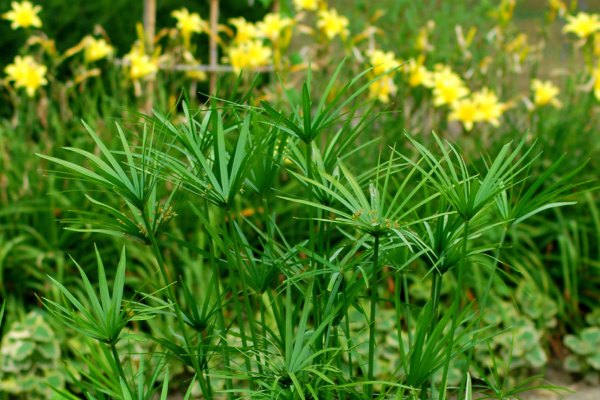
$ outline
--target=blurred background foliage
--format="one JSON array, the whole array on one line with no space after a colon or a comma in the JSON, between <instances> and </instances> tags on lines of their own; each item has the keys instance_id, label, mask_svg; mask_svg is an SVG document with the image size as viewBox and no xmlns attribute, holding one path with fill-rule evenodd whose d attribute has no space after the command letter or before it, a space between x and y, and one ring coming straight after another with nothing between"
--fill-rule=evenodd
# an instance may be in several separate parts
<instances>
[{"instance_id":1,"label":"blurred background foliage","mask_svg":"<svg viewBox=\"0 0 600 400\"><path fill-rule=\"evenodd\" d=\"M63 51L75 45L86 35L91 33L96 25L100 25L107 33L119 54L126 53L131 45L131 38L136 36L135 26L137 22L141 22L143 14L143 0L95 0L91 1L81 0L41 0L35 3L41 5L43 9L40 15L44 22L44 30L48 37L54 39L58 50ZM157 0L157 27L173 26L171 11L184 7L188 8L191 12L198 12L203 18L208 19L209 2L201 0ZM251 21L259 20L269 9L269 3L260 0L251 2L247 0L229 0L221 2L221 17L223 21L231 17L242 16ZM3 50L0 56L0 65L6 65L17 53L23 42L27 37L27 32L20 30L15 31L10 28L10 24L2 23L0 27L0 46ZM0 0L0 10L8 10L12 0Z\"/></svg>"}]
</instances>

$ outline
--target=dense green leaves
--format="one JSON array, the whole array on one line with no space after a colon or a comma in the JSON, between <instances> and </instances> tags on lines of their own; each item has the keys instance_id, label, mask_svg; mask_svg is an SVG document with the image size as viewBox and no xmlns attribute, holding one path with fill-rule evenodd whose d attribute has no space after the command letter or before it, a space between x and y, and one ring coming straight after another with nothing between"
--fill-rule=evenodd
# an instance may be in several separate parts
<instances>
[{"instance_id":1,"label":"dense green leaves","mask_svg":"<svg viewBox=\"0 0 600 400\"><path fill-rule=\"evenodd\" d=\"M96 249L98 276L99 294L93 287L82 267L75 263L80 274L84 289L85 297L79 299L61 283L50 277L51 281L57 286L66 301L65 306L49 299L44 299L50 311L69 326L87 336L111 345L116 344L124 327L131 321L148 319L153 317L153 313L157 309L149 309L136 302L125 302L123 298L125 285L126 256L124 248L118 264L112 290L109 289L104 266L98 250Z\"/></svg>"},{"instance_id":2,"label":"dense green leaves","mask_svg":"<svg viewBox=\"0 0 600 400\"><path fill-rule=\"evenodd\" d=\"M476 389L472 377L493 376L498 369L492 356L513 349L529 366L538 367L547 360L539 339L548 325L537 326L530 321L557 315L560 303L548 315L526 297L523 290L538 291L538 282L516 290L518 303L528 309L521 319L502 314L490 321L487 300L511 304L496 293L515 283L496 273L516 252L505 245L546 211L574 204L564 197L586 186L575 180L579 168L559 177L561 159L545 169L535 145L504 143L495 154L466 158L457 145L433 135L433 143L412 137L392 148L375 149L375 140L361 137L376 118L355 101L369 86L364 73L339 86L340 65L318 100L309 78L295 97L289 92L288 113L265 101L258 108L215 99L194 111L187 102L181 104L182 118L157 112L146 120L139 137L117 126L118 151L114 151L94 130L87 128L95 150L65 149L81 162L42 155L79 182L91 206L69 222L75 231L141 239L146 247L132 246L131 271L141 259L151 266L142 279L128 281L124 250L113 275L96 252L97 280L78 264L79 280L73 287L51 277L57 295L43 300L58 321L89 340L92 357L78 355L86 364L99 359L101 367L88 367L78 386L93 398L147 399L185 388L188 397L197 391L207 398L314 398L429 397L454 394L472 398ZM375 164L356 163L367 152L380 154ZM519 346L497 332L511 328L513 323ZM135 364L130 348L140 346L145 361ZM383 360L379 346L392 347L393 360ZM487 387L500 393L508 389L490 378ZM177 224L166 225L175 214L174 203L180 216ZM381 339L381 332L394 333L396 340ZM100 188L105 194L91 196L90 188ZM163 284L156 285L157 267ZM156 291L144 294L146 286Z\"/></svg>"}]
</instances>

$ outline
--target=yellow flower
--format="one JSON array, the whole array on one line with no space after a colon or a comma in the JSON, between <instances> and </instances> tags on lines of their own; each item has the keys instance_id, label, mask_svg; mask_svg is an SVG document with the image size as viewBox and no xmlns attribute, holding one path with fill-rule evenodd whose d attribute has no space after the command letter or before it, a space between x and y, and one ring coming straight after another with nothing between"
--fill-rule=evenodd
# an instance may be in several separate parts
<instances>
[{"instance_id":1,"label":"yellow flower","mask_svg":"<svg viewBox=\"0 0 600 400\"><path fill-rule=\"evenodd\" d=\"M503 0L501 5L500 6L500 10L501 20L506 22L511 20L513 16L515 7L516 5L516 0Z\"/></svg>"},{"instance_id":2,"label":"yellow flower","mask_svg":"<svg viewBox=\"0 0 600 400\"><path fill-rule=\"evenodd\" d=\"M236 33L234 38L234 42L239 43L248 41L253 40L261 36L260 32L254 24L246 21L242 16L237 18L233 18L228 21L236 28Z\"/></svg>"},{"instance_id":3,"label":"yellow flower","mask_svg":"<svg viewBox=\"0 0 600 400\"><path fill-rule=\"evenodd\" d=\"M549 4L548 4L551 9L557 12L563 12L567 10L567 6L563 0L549 0Z\"/></svg>"},{"instance_id":4,"label":"yellow flower","mask_svg":"<svg viewBox=\"0 0 600 400\"><path fill-rule=\"evenodd\" d=\"M498 6L492 12L492 16L496 19L502 24L504 25L511 21L513 16L516 4L516 0L502 0Z\"/></svg>"},{"instance_id":5,"label":"yellow flower","mask_svg":"<svg viewBox=\"0 0 600 400\"><path fill-rule=\"evenodd\" d=\"M433 46L429 40L429 35L434 31L435 27L435 23L433 20L429 20L426 25L420 28L418 35L415 42L415 47L418 51L422 53L431 51L435 48Z\"/></svg>"},{"instance_id":6,"label":"yellow flower","mask_svg":"<svg viewBox=\"0 0 600 400\"><path fill-rule=\"evenodd\" d=\"M39 28L42 26L42 22L37 14L43 9L38 5L33 6L31 2L27 1L23 1L20 3L13 1L11 4L12 9L1 16L5 19L11 21L11 27L14 31L19 28L23 28L34 27Z\"/></svg>"},{"instance_id":7,"label":"yellow flower","mask_svg":"<svg viewBox=\"0 0 600 400\"><path fill-rule=\"evenodd\" d=\"M174 10L171 14L177 21L176 29L179 29L184 40L185 47L189 47L191 37L193 33L200 33L204 31L204 30L208 30L206 22L202 19L198 13L190 13L188 9L184 8L179 9L181 10Z\"/></svg>"},{"instance_id":8,"label":"yellow flower","mask_svg":"<svg viewBox=\"0 0 600 400\"><path fill-rule=\"evenodd\" d=\"M101 38L99 39L90 36L86 36L83 41L84 45L84 57L87 62L94 62L110 56L114 53L114 49L106 40Z\"/></svg>"},{"instance_id":9,"label":"yellow flower","mask_svg":"<svg viewBox=\"0 0 600 400\"><path fill-rule=\"evenodd\" d=\"M190 71L186 71L185 75L189 78L196 81L206 81L207 79L207 75L205 71L199 70L188 70Z\"/></svg>"},{"instance_id":10,"label":"yellow flower","mask_svg":"<svg viewBox=\"0 0 600 400\"><path fill-rule=\"evenodd\" d=\"M47 84L48 83L45 77L47 71L47 67L39 64L30 56L16 56L13 63L9 65L5 68L5 72L8 76L8 81L14 81L16 88L25 88L28 96L32 98L38 88Z\"/></svg>"},{"instance_id":11,"label":"yellow flower","mask_svg":"<svg viewBox=\"0 0 600 400\"><path fill-rule=\"evenodd\" d=\"M499 119L507 108L504 103L499 102L498 98L495 93L486 88L484 88L477 92L473 93L472 98L478 109L478 114L475 121L480 121L487 122L495 126L499 126Z\"/></svg>"},{"instance_id":12,"label":"yellow flower","mask_svg":"<svg viewBox=\"0 0 600 400\"><path fill-rule=\"evenodd\" d=\"M457 120L461 122L466 130L469 131L474 127L474 123L478 121L480 117L480 113L478 105L474 100L467 98L452 103L451 107L451 111L448 117L448 121L453 121Z\"/></svg>"},{"instance_id":13,"label":"yellow flower","mask_svg":"<svg viewBox=\"0 0 600 400\"><path fill-rule=\"evenodd\" d=\"M295 8L298 10L306 10L313 11L317 10L319 1L317 0L293 0L294 2Z\"/></svg>"},{"instance_id":14,"label":"yellow flower","mask_svg":"<svg viewBox=\"0 0 600 400\"><path fill-rule=\"evenodd\" d=\"M499 101L495 93L486 88L474 93L470 98L465 98L457 101L451 104L451 112L448 118L451 122L455 120L462 122L466 130L470 131L476 122L486 122L498 127L500 122L499 119L507 108L507 106Z\"/></svg>"},{"instance_id":15,"label":"yellow flower","mask_svg":"<svg viewBox=\"0 0 600 400\"><path fill-rule=\"evenodd\" d=\"M438 65L433 73L430 86L433 86L434 106L450 105L469 94L469 91L460 77L455 73L448 66Z\"/></svg>"},{"instance_id":16,"label":"yellow flower","mask_svg":"<svg viewBox=\"0 0 600 400\"><path fill-rule=\"evenodd\" d=\"M272 50L266 46L259 40L254 40L252 41L244 42L230 48L229 51L229 61L233 68L234 72L239 74L242 69L253 68L268 65L272 56Z\"/></svg>"},{"instance_id":17,"label":"yellow flower","mask_svg":"<svg viewBox=\"0 0 600 400\"><path fill-rule=\"evenodd\" d=\"M549 0L549 5L548 3L549 11L549 18L550 22L553 22L556 18L557 14L562 16L566 13L567 9L567 6L563 0Z\"/></svg>"},{"instance_id":18,"label":"yellow flower","mask_svg":"<svg viewBox=\"0 0 600 400\"><path fill-rule=\"evenodd\" d=\"M323 10L319 11L317 25L322 32L326 35L329 40L333 39L336 35L340 35L344 39L348 36L349 32L347 28L349 24L349 21L346 17L338 15L337 11L334 8L329 10Z\"/></svg>"},{"instance_id":19,"label":"yellow flower","mask_svg":"<svg viewBox=\"0 0 600 400\"><path fill-rule=\"evenodd\" d=\"M264 20L257 23L257 28L260 33L265 37L269 39L273 42L277 42L280 37L281 33L292 25L292 20L287 17L282 17L278 14L270 13L264 16Z\"/></svg>"},{"instance_id":20,"label":"yellow flower","mask_svg":"<svg viewBox=\"0 0 600 400\"><path fill-rule=\"evenodd\" d=\"M370 98L375 98L384 103L388 103L391 95L395 95L397 92L397 87L394 82L392 76L384 76L371 83L369 87L369 92Z\"/></svg>"},{"instance_id":21,"label":"yellow flower","mask_svg":"<svg viewBox=\"0 0 600 400\"><path fill-rule=\"evenodd\" d=\"M206 72L198 69L199 70L188 70L185 72L185 76L193 80L200 81L204 81L208 78ZM193 67L198 67L202 63L195 59L193 55L190 51L185 51L182 55L186 65L189 65Z\"/></svg>"},{"instance_id":22,"label":"yellow flower","mask_svg":"<svg viewBox=\"0 0 600 400\"><path fill-rule=\"evenodd\" d=\"M564 27L563 30L564 33L572 32L581 38L586 38L596 32L600 31L600 22L598 14L589 14L580 12L575 16L570 15L566 17L568 22Z\"/></svg>"},{"instance_id":23,"label":"yellow flower","mask_svg":"<svg viewBox=\"0 0 600 400\"><path fill-rule=\"evenodd\" d=\"M557 97L560 91L558 87L549 81L541 81L537 79L534 79L531 84L531 89L534 93L534 102L536 106L544 106L550 104L557 108L561 106L561 104Z\"/></svg>"},{"instance_id":24,"label":"yellow flower","mask_svg":"<svg viewBox=\"0 0 600 400\"><path fill-rule=\"evenodd\" d=\"M431 73L422 63L415 60L411 58L406 65L405 72L408 76L408 82L411 87L424 86L431 87L433 78Z\"/></svg>"},{"instance_id":25,"label":"yellow flower","mask_svg":"<svg viewBox=\"0 0 600 400\"><path fill-rule=\"evenodd\" d=\"M134 47L126 57L129 62L129 77L133 80L138 80L142 78L149 77L157 72L158 70L157 60L152 58L148 55L143 53L140 49Z\"/></svg>"},{"instance_id":26,"label":"yellow flower","mask_svg":"<svg viewBox=\"0 0 600 400\"><path fill-rule=\"evenodd\" d=\"M370 63L373 68L372 72L376 75L380 75L389 72L394 72L400 66L400 62L395 58L394 52L384 52L380 50L373 50L368 53Z\"/></svg>"}]
</instances>

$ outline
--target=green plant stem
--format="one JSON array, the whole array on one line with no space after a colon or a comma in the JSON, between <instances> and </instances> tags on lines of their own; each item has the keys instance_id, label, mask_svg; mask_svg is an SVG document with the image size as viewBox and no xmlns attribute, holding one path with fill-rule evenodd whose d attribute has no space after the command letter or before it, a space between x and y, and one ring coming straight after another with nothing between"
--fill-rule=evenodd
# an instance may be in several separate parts
<instances>
[{"instance_id":1,"label":"green plant stem","mask_svg":"<svg viewBox=\"0 0 600 400\"><path fill-rule=\"evenodd\" d=\"M442 277L436 269L431 273L433 274L432 279L431 296L433 303L432 307L434 320L436 319L440 302L441 292ZM433 328L431 326L431 331Z\"/></svg>"},{"instance_id":2,"label":"green plant stem","mask_svg":"<svg viewBox=\"0 0 600 400\"><path fill-rule=\"evenodd\" d=\"M340 348L341 346L339 335L339 329L336 325L333 329L333 342L332 344L334 348ZM343 391L339 390L339 389L335 391L335 398L333 394L332 395L331 393L329 397L332 399L341 399L339 400L345 399L345 396L343 392ZM337 367L339 371L342 371L343 365L343 361L341 356L337 356L336 359L337 363Z\"/></svg>"},{"instance_id":3,"label":"green plant stem","mask_svg":"<svg viewBox=\"0 0 600 400\"><path fill-rule=\"evenodd\" d=\"M488 299L490 294L495 277L499 262L500 253L504 244L509 226L507 223L503 228L500 240L494 256L495 257L491 273L489 278L479 306L479 313L482 314L487 306Z\"/></svg>"},{"instance_id":4,"label":"green plant stem","mask_svg":"<svg viewBox=\"0 0 600 400\"><path fill-rule=\"evenodd\" d=\"M373 392L374 367L375 355L375 342L376 340L375 335L376 331L375 329L377 302L378 297L377 293L379 277L379 262L378 257L380 240L378 235L374 236L373 255L373 260L372 258L373 270L371 284L371 296L369 330L369 344L368 367L368 376L367 374L368 381L366 389L367 398L372 398Z\"/></svg>"},{"instance_id":5,"label":"green plant stem","mask_svg":"<svg viewBox=\"0 0 600 400\"><path fill-rule=\"evenodd\" d=\"M208 374L205 378L204 374L197 374L198 378L198 383L204 396L208 399L213 399L213 393L211 380L209 375ZM205 339L203 334L200 331L199 335L200 339L200 343L204 343Z\"/></svg>"},{"instance_id":6,"label":"green plant stem","mask_svg":"<svg viewBox=\"0 0 600 400\"><path fill-rule=\"evenodd\" d=\"M320 295L319 291L321 285L318 284L318 274L315 278L317 284L313 286L313 292L312 296L314 319L314 326L319 326L321 323L321 313L322 309L320 305ZM314 223L313 216L309 214L309 248L311 252L310 263L311 270L315 267L316 263L315 264L314 256L316 249L316 241L314 229ZM308 179L313 179L312 162L312 142L306 142L306 152L305 156L306 162L306 171ZM323 346L322 339L316 340L315 343L317 351L322 350ZM312 191L309 186L308 191L308 200L312 202L313 198Z\"/></svg>"},{"instance_id":7,"label":"green plant stem","mask_svg":"<svg viewBox=\"0 0 600 400\"><path fill-rule=\"evenodd\" d=\"M350 327L350 317L348 311L349 307L344 307L344 319L345 323L344 328L344 333L346 337L347 344L348 366L348 376L352 378L354 374L353 365L352 350L353 346L352 337Z\"/></svg>"},{"instance_id":8,"label":"green plant stem","mask_svg":"<svg viewBox=\"0 0 600 400\"><path fill-rule=\"evenodd\" d=\"M267 235L263 254L267 255L269 260L273 263L273 252L272 248L274 239L274 231L273 226L274 224L271 218L270 204L268 196L264 196L262 200L263 202L263 214L265 221L265 228ZM262 296L265 293L261 291L259 301L259 309L261 322L262 338L264 354L267 354L267 328L264 303ZM268 288L264 287L263 290L269 290Z\"/></svg>"},{"instance_id":9,"label":"green plant stem","mask_svg":"<svg viewBox=\"0 0 600 400\"><path fill-rule=\"evenodd\" d=\"M261 297L259 303L259 308L261 325L262 343L263 356L266 356L268 350L267 329L267 322L266 318L265 307L263 298L261 293Z\"/></svg>"},{"instance_id":10,"label":"green plant stem","mask_svg":"<svg viewBox=\"0 0 600 400\"><path fill-rule=\"evenodd\" d=\"M187 350L191 349L191 341L186 331L182 312L172 286L172 281L169 275L154 231L146 210L142 210L142 217L146 228L147 234L151 244L152 251L159 265L159 269L166 287L167 295L169 299L173 304L180 331L184 339ZM196 357L189 357L192 361L195 371L198 376L203 376L203 371L200 365L198 365ZM212 393L212 388L209 387L209 394ZM208 386L210 386L210 381L208 381Z\"/></svg>"},{"instance_id":11,"label":"green plant stem","mask_svg":"<svg viewBox=\"0 0 600 400\"><path fill-rule=\"evenodd\" d=\"M497 267L498 267L501 250L504 244L509 224L504 225L499 243L494 255L494 261L492 269L484 291L483 293L481 302L479 304L479 313L481 319L487 305L488 298L492 288L493 282L495 278ZM469 350L466 367L465 370L468 372L471 363L473 358L474 348L476 346L472 346ZM466 376L460 386L466 385ZM477 342L479 334L477 333L474 340Z\"/></svg>"},{"instance_id":12,"label":"green plant stem","mask_svg":"<svg viewBox=\"0 0 600 400\"><path fill-rule=\"evenodd\" d=\"M441 293L442 276L436 268L432 272L432 283L430 295L432 302L432 321L437 321L437 318L440 301ZM425 398L426 393L426 389L428 382L424 382L422 388L421 397ZM431 324L428 330L428 334L431 334L434 328L435 324ZM434 377L432 376L429 383L432 388L434 384Z\"/></svg>"},{"instance_id":13,"label":"green plant stem","mask_svg":"<svg viewBox=\"0 0 600 400\"><path fill-rule=\"evenodd\" d=\"M271 219L269 198L265 195L262 200L263 204L263 212L266 234L267 232L267 238L265 244L264 253L272 257L272 242L274 239L273 225Z\"/></svg>"},{"instance_id":14,"label":"green plant stem","mask_svg":"<svg viewBox=\"0 0 600 400\"><path fill-rule=\"evenodd\" d=\"M213 236L210 240L210 262L212 271L216 278L214 279L215 285L215 291L219 309L217 313L217 325L219 330L222 334L222 347L223 363L228 376L225 380L226 387L228 391L228 399L232 400L234 399L232 391L233 389L233 384L231 374L232 370L229 355L229 348L226 334L224 314L223 315L224 309L222 302L222 297L220 285L220 268L215 255L216 247ZM208 201L205 201L206 221L210 222L210 210Z\"/></svg>"},{"instance_id":15,"label":"green plant stem","mask_svg":"<svg viewBox=\"0 0 600 400\"><path fill-rule=\"evenodd\" d=\"M401 365L406 374L408 370L408 365L406 357L407 353L402 340L402 327L401 320L403 312L404 306L401 299L401 277L399 273L396 273L394 279L394 302L396 317L396 331L398 338L398 342L400 355L400 359Z\"/></svg>"},{"instance_id":16,"label":"green plant stem","mask_svg":"<svg viewBox=\"0 0 600 400\"><path fill-rule=\"evenodd\" d=\"M116 346L116 343L112 342L109 345L113 358L118 370L119 375L125 384L128 389L129 391L130 389L129 384L127 379L123 368L121 362Z\"/></svg>"},{"instance_id":17,"label":"green plant stem","mask_svg":"<svg viewBox=\"0 0 600 400\"><path fill-rule=\"evenodd\" d=\"M467 245L469 232L469 220L465 220L463 229L462 248L458 269L454 303L453 303L451 328L449 333L450 337L447 350L446 361L444 367L440 391L440 400L445 400L448 374L453 352L454 340L458 322L458 316L460 309L460 305L462 297L462 287L463 273L466 266Z\"/></svg>"},{"instance_id":18,"label":"green plant stem","mask_svg":"<svg viewBox=\"0 0 600 400\"><path fill-rule=\"evenodd\" d=\"M402 282L404 295L404 307L406 315L407 334L408 340L408 348L412 348L413 339L411 331L411 324L410 303L410 299L409 292L407 275L403 274Z\"/></svg>"},{"instance_id":19,"label":"green plant stem","mask_svg":"<svg viewBox=\"0 0 600 400\"><path fill-rule=\"evenodd\" d=\"M252 302L248 290L248 286L245 279L245 275L241 265L238 261L238 259L241 255L239 250L238 235L235 229L235 221L232 215L229 222L229 234L232 241L235 255L232 261L236 268L240 280L242 293L244 300L245 311L248 322L253 343L253 346L257 346L258 342L258 337L256 332L255 315L251 306ZM250 357L245 351L244 356L247 370L250 376L250 384L254 389L254 380L251 373L252 369L251 364ZM239 318L240 335L242 340L243 347L247 350L247 339L243 324L243 318ZM255 356L260 373L262 373L262 367L260 361L260 357L257 352ZM237 304L240 300L235 296Z\"/></svg>"}]
</instances>

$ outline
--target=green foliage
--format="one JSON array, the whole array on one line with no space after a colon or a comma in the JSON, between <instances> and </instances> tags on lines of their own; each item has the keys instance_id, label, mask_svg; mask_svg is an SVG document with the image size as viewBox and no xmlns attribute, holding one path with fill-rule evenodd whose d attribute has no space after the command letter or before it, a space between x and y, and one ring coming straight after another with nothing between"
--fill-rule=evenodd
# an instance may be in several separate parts
<instances>
[{"instance_id":1,"label":"green foliage","mask_svg":"<svg viewBox=\"0 0 600 400\"><path fill-rule=\"evenodd\" d=\"M20 399L49 399L54 397L52 388L64 389L66 375L61 366L61 354L60 341L51 327L45 320L45 316L40 312L32 311L25 316L23 320L12 323L4 335L0 347L0 392L11 394L11 398Z\"/></svg>"},{"instance_id":2,"label":"green foliage","mask_svg":"<svg viewBox=\"0 0 600 400\"><path fill-rule=\"evenodd\" d=\"M85 290L86 298L80 301L65 287L54 279L50 278L68 302L68 306L63 306L56 302L46 299L48 310L67 325L86 336L110 345L115 345L119 340L122 329L131 321L142 320L152 317L150 313L142 308L136 307L136 303L132 303L125 306L123 300L126 261L124 249L120 259L111 293L108 286L104 265L96 248L98 268L98 281L100 292L98 296L83 269L77 264Z\"/></svg>"},{"instance_id":3,"label":"green foliage","mask_svg":"<svg viewBox=\"0 0 600 400\"><path fill-rule=\"evenodd\" d=\"M577 335L566 335L564 339L564 345L573 353L564 360L565 369L571 372L585 374L593 381L597 381L597 376L600 371L600 327L593 326L582 329Z\"/></svg>"},{"instance_id":4,"label":"green foliage","mask_svg":"<svg viewBox=\"0 0 600 400\"><path fill-rule=\"evenodd\" d=\"M243 74L228 88L231 76L220 80L219 95L205 104L177 101L172 92L184 82L165 71L156 79L154 112L147 116L131 111L145 100L125 93L120 70L107 71L97 82L53 87L43 100L11 103L12 120L0 120L0 295L6 308L2 349L2 384L47 398L53 394L43 380L50 375L55 397L71 399L160 399L185 394L185 398L379 398L516 397L537 385L531 374L543 371L553 353L548 340L574 331L563 340L572 353L565 366L576 373L597 376L597 297L600 224L597 192L588 191L597 175L596 108L591 93L582 93L575 77L564 92L571 100L560 110L535 109L519 112L521 93L497 93L516 98L498 128L486 126L468 133L446 124L447 110L433 109L427 90L402 85L389 108L365 99L376 78L348 61L330 68L329 55L321 54L327 65L316 65L301 85L285 76L275 90L267 78L249 83ZM426 67L451 62L473 77L474 85L523 79L510 71L508 54L486 72L479 70L490 48L505 49L489 35L477 34L471 48L457 52L453 32L466 18L485 33L484 14L496 7L492 2L446 2L431 10L429 2L391 1L381 22L393 25L387 38L375 36L379 47L396 34L402 57L417 57L411 45L429 17L436 18L436 50L427 54ZM19 317L36 306L35 292L50 312L52 342L32 338L40 317ZM60 348L66 367L45 355L48 342ZM159 12L159 26L173 26L169 12ZM247 1L226 4L236 17ZM130 44L117 34L114 42L123 49ZM205 3L189 5L204 16ZM73 115L86 119L82 130ZM110 12L119 12L123 5L117 1ZM56 6L49 1L42 18ZM101 1L85 7L106 7ZM122 23L115 18L106 27Z\"/></svg>"},{"instance_id":5,"label":"green foliage","mask_svg":"<svg viewBox=\"0 0 600 400\"><path fill-rule=\"evenodd\" d=\"M75 379L80 387L95 391L112 392L114 397L117 393L114 388L120 385L123 399L135 397L150 398L155 389L154 384L163 368L163 362L159 361L156 368L151 376L146 377L143 362L135 373L138 378L137 385L130 386L128 378L122 365L124 361L117 353L126 349L117 347L123 337L137 339L135 334L124 335L125 326L133 321L142 321L155 317L162 307L148 307L138 302L129 301L125 302L123 298L124 293L126 261L124 248L116 271L112 291L109 288L103 263L96 248L99 294L96 292L82 268L76 264L81 276L85 295L79 298L60 283L50 278L58 288L66 303L62 305L52 300L44 299L48 310L59 320L84 336L100 343L100 347L91 345L90 362L86 363L90 371L76 373L86 376L93 384ZM168 387L168 372L166 372L164 387ZM108 372L113 368L118 374L111 376ZM101 361L106 364L102 369L98 365ZM105 387L100 382L108 383Z\"/></svg>"},{"instance_id":6,"label":"green foliage","mask_svg":"<svg viewBox=\"0 0 600 400\"><path fill-rule=\"evenodd\" d=\"M475 350L475 362L492 369L495 364L478 349L487 348L488 357L514 358L516 367L540 368L547 360L538 329L550 328L554 311L528 299L532 287L519 287L516 297L527 315L505 313L500 322L485 319L496 312L484 312L482 318L463 302L462 288L472 279L468 268L477 268L480 256L503 249L487 236L507 222L507 217L496 213L496 199L513 205L512 190L536 159L522 141L513 151L507 144L480 174L466 163L455 146L436 138L441 156L411 138L421 158L416 161L393 150L389 158L357 176L341 160L336 162L334 175L328 174L325 160L312 145L313 135L306 140L291 131L292 120L280 122L271 105L266 108L268 130L261 129L263 117L259 111L232 104L195 113L184 103L186 122L176 127L166 115L157 114L153 130L169 140L160 145L144 131L140 146L132 147L122 129L117 129L123 151L112 153L96 133L87 128L104 159L90 152L69 148L89 161L90 168L54 157L45 157L89 184L111 189L131 209L130 225L145 224L148 233L123 230L123 237L138 237L150 246L164 278L166 299L160 294L144 297L145 301L123 303L125 260L122 255L111 295L101 259L97 256L99 295L79 265L86 300L80 299L59 282L54 281L70 306L46 299L53 313L75 330L106 345L94 356L106 359L108 369L114 369L126 399L134 385L130 373L119 367L122 359L117 346L123 329L136 320L175 318L178 334L168 338L151 329L150 337L194 374L204 395L246 393L261 399L266 391L293 398L325 397L334 392L357 395L361 386L366 393L446 393L449 384L460 384L472 359L462 356ZM290 172L297 182L294 196L262 196L265 205L282 204L308 206L317 213L310 221L322 230L296 245L289 244L275 223L276 215L265 215L266 231L232 213L239 212L243 185L257 189L251 178L257 176L253 168L265 169L265 164L253 162L256 155L273 150L280 134L293 146L305 141L309 157L292 164ZM156 209L158 182L185 189L191 202L201 200L202 207L190 207L206 231L208 247L199 247L181 237L174 241L206 260L212 271L207 291L198 297L185 282L174 284L164 259L161 240L169 226L154 226L148 212ZM395 259L395 273L402 273L407 265L420 260L431 278L431 299L413 311L398 303L389 327L376 314L388 295L377 288L387 274L379 260ZM392 365L392 372L378 365L382 358L377 346L382 330L395 333L399 357ZM526 217L567 203L551 201L562 191L547 190L547 203L524 209ZM100 214L90 213L87 219L96 223L95 232L114 234L107 226L116 226ZM249 237L255 229L260 234L261 246L256 248ZM442 313L443 293L450 298L450 312ZM266 170L276 172L281 166L276 155ZM370 301L356 303L364 289L370 290ZM443 283L452 277L454 290L442 290ZM356 331L356 315L363 315L363 328ZM489 329L494 325L506 331L490 336ZM115 208L89 198L101 210ZM357 243L352 250L343 242L343 236ZM324 230L336 235L342 242L334 244ZM158 308L145 304L148 299L165 305ZM279 274L283 277L279 284L271 281ZM291 301L302 292L303 302ZM219 218L225 226L213 225ZM305 266L301 257L311 260Z\"/></svg>"}]
</instances>

